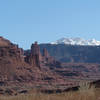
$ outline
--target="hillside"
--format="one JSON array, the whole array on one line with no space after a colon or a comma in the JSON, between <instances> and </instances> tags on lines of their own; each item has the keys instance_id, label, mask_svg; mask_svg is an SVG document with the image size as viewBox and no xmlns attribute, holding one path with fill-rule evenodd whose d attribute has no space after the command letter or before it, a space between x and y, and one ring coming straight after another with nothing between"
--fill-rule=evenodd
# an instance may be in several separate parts
<instances>
[{"instance_id":1,"label":"hillside","mask_svg":"<svg viewBox=\"0 0 100 100\"><path fill-rule=\"evenodd\" d=\"M46 48L50 54L52 56L59 61L63 62L67 63L65 62L80 63L100 63L100 58L99 60L100 54L100 46L89 46L75 45L60 44L40 44L40 48L42 53L43 48Z\"/></svg>"}]
</instances>

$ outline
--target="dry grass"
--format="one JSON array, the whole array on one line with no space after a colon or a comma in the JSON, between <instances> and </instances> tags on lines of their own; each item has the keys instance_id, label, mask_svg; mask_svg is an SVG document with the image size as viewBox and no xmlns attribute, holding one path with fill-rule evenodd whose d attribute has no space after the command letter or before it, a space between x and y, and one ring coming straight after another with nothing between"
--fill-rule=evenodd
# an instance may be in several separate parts
<instances>
[{"instance_id":1,"label":"dry grass","mask_svg":"<svg viewBox=\"0 0 100 100\"><path fill-rule=\"evenodd\" d=\"M24 95L26 94L15 96L2 96L1 95L0 100L100 100L99 93L100 95L100 89L95 89L94 87L90 88L89 88L87 84L83 85L82 85L79 90L80 91L75 92L71 92L59 94L48 94L36 93L30 94Z\"/></svg>"}]
</instances>

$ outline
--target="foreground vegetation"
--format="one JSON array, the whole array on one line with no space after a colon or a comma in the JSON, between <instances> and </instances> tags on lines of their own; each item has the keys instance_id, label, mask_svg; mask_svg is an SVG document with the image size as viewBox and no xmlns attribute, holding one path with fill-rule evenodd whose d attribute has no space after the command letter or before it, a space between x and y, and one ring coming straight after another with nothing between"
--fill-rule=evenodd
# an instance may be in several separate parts
<instances>
[{"instance_id":1,"label":"foreground vegetation","mask_svg":"<svg viewBox=\"0 0 100 100\"><path fill-rule=\"evenodd\" d=\"M14 96L0 96L0 100L100 100L100 89L96 89L93 87L89 88L88 86L83 87L83 85L79 90L79 91L74 92L70 92L58 94L48 94L38 93L26 94L25 96L25 94Z\"/></svg>"}]
</instances>

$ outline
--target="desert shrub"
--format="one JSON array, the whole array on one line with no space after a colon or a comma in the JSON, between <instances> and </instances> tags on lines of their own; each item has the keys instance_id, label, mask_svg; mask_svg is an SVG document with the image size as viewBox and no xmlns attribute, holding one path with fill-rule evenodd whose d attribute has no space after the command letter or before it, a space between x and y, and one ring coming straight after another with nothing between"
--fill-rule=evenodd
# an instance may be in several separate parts
<instances>
[{"instance_id":1,"label":"desert shrub","mask_svg":"<svg viewBox=\"0 0 100 100\"><path fill-rule=\"evenodd\" d=\"M88 83L81 83L80 86L79 91L74 91L76 92L72 91L69 92L56 94L57 93L53 94L49 94L37 93L25 94L14 96L0 96L0 100L96 100L100 100L99 98L100 98L99 96L100 92L100 91L99 89L98 93L97 93L97 89L96 91L95 87L92 86L91 88ZM96 94L97 94L98 94L97 96Z\"/></svg>"}]
</instances>

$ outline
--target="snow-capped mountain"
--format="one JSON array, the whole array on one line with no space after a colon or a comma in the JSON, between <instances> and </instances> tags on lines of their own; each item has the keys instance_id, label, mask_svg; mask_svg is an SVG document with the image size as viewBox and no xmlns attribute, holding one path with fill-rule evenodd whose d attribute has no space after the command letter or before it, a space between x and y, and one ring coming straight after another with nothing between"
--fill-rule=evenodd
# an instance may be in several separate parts
<instances>
[{"instance_id":1,"label":"snow-capped mountain","mask_svg":"<svg viewBox=\"0 0 100 100\"><path fill-rule=\"evenodd\" d=\"M63 44L76 45L94 45L92 46L98 45L96 46L100 45L100 41L98 41L94 39L86 40L82 38L62 38L54 42L51 42L51 44Z\"/></svg>"}]
</instances>

